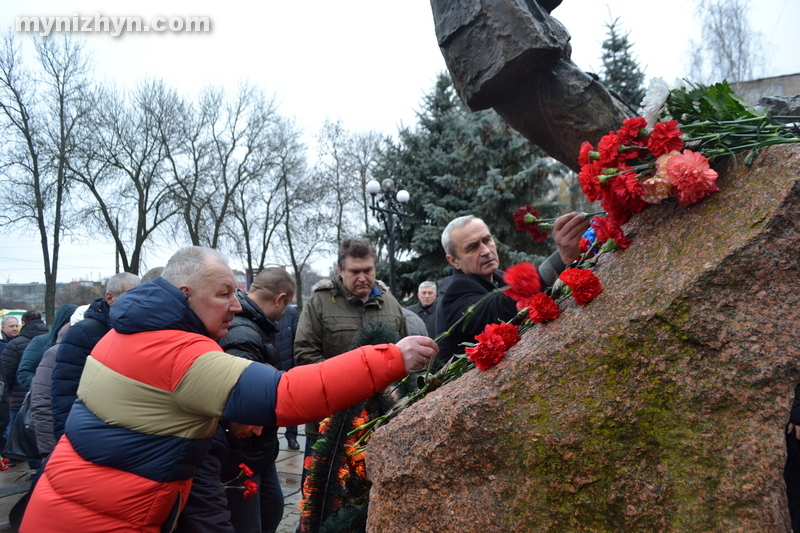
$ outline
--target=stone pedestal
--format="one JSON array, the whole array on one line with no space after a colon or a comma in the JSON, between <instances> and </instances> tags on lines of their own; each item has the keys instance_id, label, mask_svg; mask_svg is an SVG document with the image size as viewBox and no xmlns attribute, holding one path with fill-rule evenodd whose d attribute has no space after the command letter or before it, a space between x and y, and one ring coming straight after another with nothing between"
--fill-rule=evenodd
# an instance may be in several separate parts
<instances>
[{"instance_id":1,"label":"stone pedestal","mask_svg":"<svg viewBox=\"0 0 800 533\"><path fill-rule=\"evenodd\" d=\"M783 434L793 390L800 377L800 146L786 145L764 150L751 167L721 165L718 183L722 190L700 204L684 208L673 202L646 209L624 227L634 244L603 259L595 270L605 291L585 308L564 302L559 320L533 328L498 366L486 372L473 371L413 406L376 434L367 451L367 468L373 483L368 527L371 532L606 531L789 531L782 474L785 457Z\"/></svg>"}]
</instances>

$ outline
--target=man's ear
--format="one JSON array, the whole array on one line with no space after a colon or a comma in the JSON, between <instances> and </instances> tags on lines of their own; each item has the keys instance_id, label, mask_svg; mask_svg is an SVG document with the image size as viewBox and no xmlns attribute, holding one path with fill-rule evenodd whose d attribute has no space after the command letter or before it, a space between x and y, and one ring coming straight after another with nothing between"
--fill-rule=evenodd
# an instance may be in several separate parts
<instances>
[{"instance_id":1,"label":"man's ear","mask_svg":"<svg viewBox=\"0 0 800 533\"><path fill-rule=\"evenodd\" d=\"M188 299L189 295L190 290L188 286L182 286L178 289L181 290Z\"/></svg>"},{"instance_id":2,"label":"man's ear","mask_svg":"<svg viewBox=\"0 0 800 533\"><path fill-rule=\"evenodd\" d=\"M457 257L447 254L446 257L447 261L455 268L460 270L460 263Z\"/></svg>"},{"instance_id":3,"label":"man's ear","mask_svg":"<svg viewBox=\"0 0 800 533\"><path fill-rule=\"evenodd\" d=\"M107 291L104 296L105 300L108 305L112 305L116 298L116 297L111 291Z\"/></svg>"},{"instance_id":4,"label":"man's ear","mask_svg":"<svg viewBox=\"0 0 800 533\"><path fill-rule=\"evenodd\" d=\"M279 307L286 301L287 297L287 293L283 292L284 293L280 293L275 297L274 301L275 305Z\"/></svg>"}]
</instances>

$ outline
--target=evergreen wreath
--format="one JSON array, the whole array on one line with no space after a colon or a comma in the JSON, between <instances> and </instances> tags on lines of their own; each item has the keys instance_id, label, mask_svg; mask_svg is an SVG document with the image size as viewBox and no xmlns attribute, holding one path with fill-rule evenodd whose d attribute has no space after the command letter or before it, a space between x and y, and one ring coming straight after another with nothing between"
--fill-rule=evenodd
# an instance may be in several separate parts
<instances>
[{"instance_id":1,"label":"evergreen wreath","mask_svg":"<svg viewBox=\"0 0 800 533\"><path fill-rule=\"evenodd\" d=\"M391 408L392 402L384 391L369 399L337 413L320 423L320 437L313 447L314 453L307 458L305 468L310 471L304 482L300 529L304 533L359 533L366 531L367 509L371 484L367 477L363 451L359 452L354 445L361 435L357 433L350 435L355 429L384 414ZM372 322L363 327L355 336L351 348L355 349L362 346L397 342L400 338L395 328L383 322Z\"/></svg>"}]
</instances>

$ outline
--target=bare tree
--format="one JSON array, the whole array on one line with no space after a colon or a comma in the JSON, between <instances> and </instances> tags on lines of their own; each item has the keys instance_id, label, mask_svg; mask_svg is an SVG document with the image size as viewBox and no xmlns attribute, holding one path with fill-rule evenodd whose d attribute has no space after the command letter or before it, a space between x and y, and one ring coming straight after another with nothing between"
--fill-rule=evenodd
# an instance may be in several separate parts
<instances>
[{"instance_id":1,"label":"bare tree","mask_svg":"<svg viewBox=\"0 0 800 533\"><path fill-rule=\"evenodd\" d=\"M45 293L45 315L52 318L55 310L59 252L64 229L68 195L67 163L71 155L72 140L85 121L89 107L87 98L89 62L82 43L67 36L57 39L33 39L39 68L36 74L22 66L20 45L9 30L3 37L3 44L0 53L0 109L7 140L2 149L2 178L6 183L2 223L25 222L37 232L41 242L46 286Z\"/></svg>"},{"instance_id":2,"label":"bare tree","mask_svg":"<svg viewBox=\"0 0 800 533\"><path fill-rule=\"evenodd\" d=\"M703 83L714 83L724 80L732 83L751 80L762 75L766 64L762 36L751 28L748 21L750 6L748 0L701 0L696 7L696 12L702 19L702 43L691 42L691 80Z\"/></svg>"},{"instance_id":3,"label":"bare tree","mask_svg":"<svg viewBox=\"0 0 800 533\"><path fill-rule=\"evenodd\" d=\"M145 81L130 93L123 95L109 90L98 101L93 118L94 128L82 144L83 158L70 167L76 178L92 194L92 204L87 211L97 218L113 238L124 271L138 274L145 246L155 231L176 213L170 197L171 192L165 152L160 136L159 122L165 120L166 102L171 96L162 81Z\"/></svg>"},{"instance_id":4,"label":"bare tree","mask_svg":"<svg viewBox=\"0 0 800 533\"><path fill-rule=\"evenodd\" d=\"M305 149L300 140L300 132L291 121L283 119L278 126L279 137L283 143L276 147L277 176L279 181L283 208L283 218L282 249L285 262L291 265L295 276L298 309L303 309L303 272L307 267L311 260L330 245L332 235L336 230L333 223L335 216L328 215L325 210L324 193L326 184L316 180L306 172L306 162Z\"/></svg>"},{"instance_id":5,"label":"bare tree","mask_svg":"<svg viewBox=\"0 0 800 533\"><path fill-rule=\"evenodd\" d=\"M193 243L218 248L225 233L234 234L235 217L231 217L237 199L248 198L249 194L242 195L241 189L268 176L273 163L269 143L276 114L274 100L252 85L243 83L233 99L228 99L222 89L209 87L204 90L197 108L186 111L186 119L181 122L182 133L170 142L165 134L164 140L173 144L169 149L171 170L174 182L174 199L182 214L183 223Z\"/></svg>"},{"instance_id":6,"label":"bare tree","mask_svg":"<svg viewBox=\"0 0 800 533\"><path fill-rule=\"evenodd\" d=\"M373 179L373 171L377 164L380 153L380 147L382 139L379 133L371 131L350 135L346 147L346 155L351 162L350 166L357 180L357 186L360 209L363 214L363 234L370 234L370 222L371 216L369 206L372 198L366 190L367 183Z\"/></svg>"},{"instance_id":7,"label":"bare tree","mask_svg":"<svg viewBox=\"0 0 800 533\"><path fill-rule=\"evenodd\" d=\"M231 214L238 223L238 227L230 223L226 237L235 253L244 259L246 269L259 271L267 266L267 256L273 239L282 227L285 205L282 201L282 188L276 174L270 173L258 180L254 180L239 188L232 201Z\"/></svg>"},{"instance_id":8,"label":"bare tree","mask_svg":"<svg viewBox=\"0 0 800 533\"><path fill-rule=\"evenodd\" d=\"M326 121L317 136L318 158L313 179L315 183L325 184L325 190L327 194L326 204L331 213L335 229L334 242L338 243L345 237L358 233L356 226L357 221L351 216L352 208L358 205L357 199L364 194L359 192L358 184L349 152L349 134L340 121L334 122Z\"/></svg>"},{"instance_id":9,"label":"bare tree","mask_svg":"<svg viewBox=\"0 0 800 533\"><path fill-rule=\"evenodd\" d=\"M181 230L186 232L192 245L198 246L209 241L208 226L205 216L209 204L213 199L213 164L212 159L213 147L208 134L210 113L203 113L203 104L195 105L176 97L164 102L165 120L159 120L157 124L159 136L164 150L172 191L171 196L179 216L175 220L175 226Z\"/></svg>"}]
</instances>

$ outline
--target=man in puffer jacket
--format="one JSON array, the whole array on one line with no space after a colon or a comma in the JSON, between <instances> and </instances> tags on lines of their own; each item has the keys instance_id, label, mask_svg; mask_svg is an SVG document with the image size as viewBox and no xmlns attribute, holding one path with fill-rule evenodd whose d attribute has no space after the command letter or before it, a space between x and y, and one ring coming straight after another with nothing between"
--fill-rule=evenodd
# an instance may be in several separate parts
<instances>
[{"instance_id":1,"label":"man in puffer jacket","mask_svg":"<svg viewBox=\"0 0 800 533\"><path fill-rule=\"evenodd\" d=\"M105 295L94 300L84 314L84 319L70 328L56 354L56 360L52 370L51 399L53 427L56 442L63 434L66 421L72 406L77 397L78 386L86 359L98 341L110 330L109 317L110 306L125 292L139 284L139 278L134 274L123 272L111 277L106 285Z\"/></svg>"},{"instance_id":2,"label":"man in puffer jacket","mask_svg":"<svg viewBox=\"0 0 800 533\"><path fill-rule=\"evenodd\" d=\"M365 399L412 371L425 367L438 348L426 337L407 337L397 343L361 348L319 364L297 367L286 373L221 352L216 340L225 336L233 316L242 309L234 293L238 283L223 257L213 250L194 246L177 252L166 266L163 275L124 294L110 311L112 329L98 344L87 359L76 402L68 418L65 434L56 446L32 494L20 529L22 533L73 531L89 532L128 531L154 532L171 531L191 486L193 476L206 455L219 417L234 423L267 427L291 425L322 418Z\"/></svg>"},{"instance_id":3,"label":"man in puffer jacket","mask_svg":"<svg viewBox=\"0 0 800 533\"><path fill-rule=\"evenodd\" d=\"M35 372L31 385L31 414L34 420L35 430L38 450L44 456L48 455L53 449L56 443L53 431L52 413L50 396L51 392L52 371L57 351L66 333L71 326L82 320L88 305L78 306L67 323L58 332L56 343L45 352Z\"/></svg>"}]
</instances>

